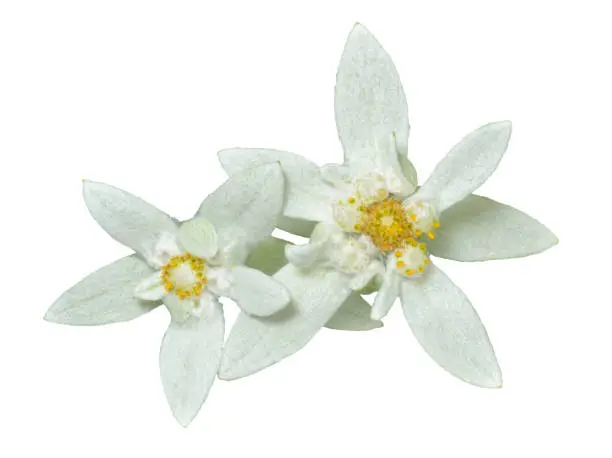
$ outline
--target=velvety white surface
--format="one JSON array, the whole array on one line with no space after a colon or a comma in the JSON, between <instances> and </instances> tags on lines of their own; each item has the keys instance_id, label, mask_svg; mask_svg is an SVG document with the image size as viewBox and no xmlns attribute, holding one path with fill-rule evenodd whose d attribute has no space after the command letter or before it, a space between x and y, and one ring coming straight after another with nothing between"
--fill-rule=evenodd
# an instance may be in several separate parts
<instances>
[{"instance_id":1,"label":"velvety white surface","mask_svg":"<svg viewBox=\"0 0 612 458\"><path fill-rule=\"evenodd\" d=\"M263 164L278 162L281 166L286 179L286 202L283 210L284 216L296 218L307 219L314 221L332 221L330 194L333 190L329 185L323 182L317 165L300 155L289 152L270 149L245 148L224 149L218 153L221 163L228 174L232 176L239 171L251 167L256 167Z\"/></svg>"},{"instance_id":2,"label":"velvety white surface","mask_svg":"<svg viewBox=\"0 0 612 458\"><path fill-rule=\"evenodd\" d=\"M441 366L452 374L474 385L491 388L502 387L501 371L485 329L469 300L461 290L437 267L430 265L425 275L419 278L403 280L401 284L401 302L405 317L416 338L428 354Z\"/></svg>"},{"instance_id":3,"label":"velvety white surface","mask_svg":"<svg viewBox=\"0 0 612 458\"><path fill-rule=\"evenodd\" d=\"M541 223L521 211L482 196L471 195L450 207L441 215L441 226L436 232L438 236L427 245L434 256L460 261L480 261L523 257L541 252L558 243L557 237Z\"/></svg>"},{"instance_id":4,"label":"velvety white surface","mask_svg":"<svg viewBox=\"0 0 612 458\"><path fill-rule=\"evenodd\" d=\"M213 302L199 319L194 317L184 322L171 321L162 342L159 356L160 374L166 397L175 418L183 426L187 426L193 419L206 399L209 391L215 379L221 357L224 334L224 318L221 306L216 300L211 298Z\"/></svg>"},{"instance_id":5,"label":"velvety white surface","mask_svg":"<svg viewBox=\"0 0 612 458\"><path fill-rule=\"evenodd\" d=\"M229 271L229 287L227 291L227 296L235 301L241 308L244 312L258 316L268 316L279 311L281 309L286 306L290 299L288 293L282 284L264 273L249 267L237 266Z\"/></svg>"},{"instance_id":6,"label":"velvety white surface","mask_svg":"<svg viewBox=\"0 0 612 458\"><path fill-rule=\"evenodd\" d=\"M345 159L349 162L372 161L372 154L376 152L376 141L395 131L400 152L406 155L409 130L407 102L398 73L389 55L367 29L362 24L356 24L347 39L337 72L335 91L335 117L339 137L343 146Z\"/></svg>"},{"instance_id":7,"label":"velvety white surface","mask_svg":"<svg viewBox=\"0 0 612 458\"><path fill-rule=\"evenodd\" d=\"M508 145L511 132L511 124L508 120L484 125L467 135L449 151L447 155L440 161L430 176L421 187L414 197L415 201L421 198L431 200L440 213L455 203L461 200L480 187L496 169Z\"/></svg>"},{"instance_id":8,"label":"velvety white surface","mask_svg":"<svg viewBox=\"0 0 612 458\"><path fill-rule=\"evenodd\" d=\"M141 301L134 297L134 288L144 279L154 271L138 255L131 255L105 266L89 275L62 294L52 305L45 314L45 320L63 324L78 325L99 325L131 320L140 316L158 306L160 302Z\"/></svg>"},{"instance_id":9,"label":"velvety white surface","mask_svg":"<svg viewBox=\"0 0 612 458\"><path fill-rule=\"evenodd\" d=\"M218 247L218 240L215 228L209 221L204 218L193 218L195 219L182 223L178 232L178 239L182 248L186 251L196 256L207 259L211 258L217 253Z\"/></svg>"},{"instance_id":10,"label":"velvety white surface","mask_svg":"<svg viewBox=\"0 0 612 458\"><path fill-rule=\"evenodd\" d=\"M259 371L293 354L309 342L314 336L330 319L351 293L348 283L339 272L322 270L306 274L289 264L273 276L286 286L293 300L284 310L273 316L265 318L258 318L242 313L238 317L226 342L219 377L226 380L241 378Z\"/></svg>"},{"instance_id":11,"label":"velvety white surface","mask_svg":"<svg viewBox=\"0 0 612 458\"><path fill-rule=\"evenodd\" d=\"M106 184L90 181L83 181L83 196L86 204L92 216L114 239L141 254L147 259L151 257L156 244L159 239L160 234L165 233L175 234L177 229L176 223L166 214L152 205L137 197L125 191Z\"/></svg>"},{"instance_id":12,"label":"velvety white surface","mask_svg":"<svg viewBox=\"0 0 612 458\"><path fill-rule=\"evenodd\" d=\"M282 172L278 164L273 163L250 169L244 170L236 174L204 199L198 211L198 215L207 219L213 224L217 232L220 246L225 247L236 244L245 245L249 250L270 235L274 228L283 203L284 195L284 180Z\"/></svg>"}]
</instances>

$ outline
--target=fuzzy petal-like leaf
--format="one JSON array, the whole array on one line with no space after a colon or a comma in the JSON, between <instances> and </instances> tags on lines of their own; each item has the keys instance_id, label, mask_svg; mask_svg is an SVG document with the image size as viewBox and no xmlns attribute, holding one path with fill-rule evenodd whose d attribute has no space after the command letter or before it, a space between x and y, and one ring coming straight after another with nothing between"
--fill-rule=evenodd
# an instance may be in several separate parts
<instances>
[{"instance_id":1,"label":"fuzzy petal-like leaf","mask_svg":"<svg viewBox=\"0 0 612 458\"><path fill-rule=\"evenodd\" d=\"M418 341L429 355L441 366L455 376L467 382L481 387L498 388L502 385L501 371L495 356L494 351L482 322L466 296L443 272L431 264L423 277L412 279L403 279L401 287L401 296L402 306L406 319Z\"/></svg>"},{"instance_id":2,"label":"fuzzy petal-like leaf","mask_svg":"<svg viewBox=\"0 0 612 458\"><path fill-rule=\"evenodd\" d=\"M433 256L460 261L482 261L523 257L542 252L558 243L557 237L541 223L521 211L482 196L471 195L444 211L441 217L441 227L436 231L437 237L427 244Z\"/></svg>"},{"instance_id":3,"label":"fuzzy petal-like leaf","mask_svg":"<svg viewBox=\"0 0 612 458\"><path fill-rule=\"evenodd\" d=\"M398 73L391 58L374 37L364 26L357 23L349 35L338 67L335 91L335 115L338 133L344 150L346 162L368 161L375 163L376 143L382 138L395 134L399 151L406 155L409 126L407 102Z\"/></svg>"},{"instance_id":4,"label":"fuzzy petal-like leaf","mask_svg":"<svg viewBox=\"0 0 612 458\"><path fill-rule=\"evenodd\" d=\"M466 197L482 185L496 169L507 148L511 133L511 124L508 120L484 125L464 137L438 164L429 178L411 199L416 200L422 199L431 201L440 213Z\"/></svg>"},{"instance_id":5,"label":"fuzzy petal-like leaf","mask_svg":"<svg viewBox=\"0 0 612 458\"><path fill-rule=\"evenodd\" d=\"M147 260L153 260L155 248L162 234L175 234L178 227L172 218L152 205L125 191L105 184L91 181L84 181L83 188L83 194L86 205L94 218L114 239L141 254Z\"/></svg>"},{"instance_id":6,"label":"fuzzy petal-like leaf","mask_svg":"<svg viewBox=\"0 0 612 458\"><path fill-rule=\"evenodd\" d=\"M175 418L181 425L186 427L197 414L206 398L215 379L221 357L224 334L224 321L223 314L220 304L212 298L214 302L201 317L191 317L187 320L180 322L173 319L162 341L159 360L161 377L166 397Z\"/></svg>"},{"instance_id":7,"label":"fuzzy petal-like leaf","mask_svg":"<svg viewBox=\"0 0 612 458\"><path fill-rule=\"evenodd\" d=\"M159 305L160 301L143 301L135 297L135 289L146 278L151 275L153 271L146 262L136 255L131 255L114 262L96 271L85 278L61 295L48 310L44 318L48 321L62 324L75 325L99 325L132 320L150 311Z\"/></svg>"}]
</instances>

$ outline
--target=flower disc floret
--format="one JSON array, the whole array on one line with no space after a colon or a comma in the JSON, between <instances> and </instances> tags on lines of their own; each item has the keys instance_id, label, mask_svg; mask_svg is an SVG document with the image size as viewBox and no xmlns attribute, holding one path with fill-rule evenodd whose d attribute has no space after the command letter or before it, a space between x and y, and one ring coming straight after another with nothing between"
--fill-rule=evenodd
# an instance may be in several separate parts
<instances>
[{"instance_id":1,"label":"flower disc floret","mask_svg":"<svg viewBox=\"0 0 612 458\"><path fill-rule=\"evenodd\" d=\"M370 237L374 245L383 252L387 252L404 247L409 240L413 237L413 226L404 209L401 201L395 198L389 198L382 201L376 202L367 206L362 209L362 216L360 221L355 227L356 230Z\"/></svg>"},{"instance_id":2,"label":"flower disc floret","mask_svg":"<svg viewBox=\"0 0 612 458\"><path fill-rule=\"evenodd\" d=\"M182 301L186 298L199 296L207 283L207 279L205 275L206 267L206 263L202 258L196 257L188 253L181 255L172 257L167 264L162 267L160 275L163 281L166 292L176 294Z\"/></svg>"}]
</instances>

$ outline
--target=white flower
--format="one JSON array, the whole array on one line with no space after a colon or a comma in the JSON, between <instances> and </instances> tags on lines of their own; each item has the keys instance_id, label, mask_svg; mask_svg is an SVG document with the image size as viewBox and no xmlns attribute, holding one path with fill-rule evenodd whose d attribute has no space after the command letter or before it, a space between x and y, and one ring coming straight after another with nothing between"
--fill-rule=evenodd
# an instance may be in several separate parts
<instances>
[{"instance_id":1,"label":"white flower","mask_svg":"<svg viewBox=\"0 0 612 458\"><path fill-rule=\"evenodd\" d=\"M286 254L290 263L275 275L290 291L293 299L282 320L255 320L243 313L238 319L227 342L219 377L230 379L241 377L262 369L296 352L308 342L350 293L373 283L379 288L371 310L373 320L384 317L399 295L405 316L414 334L427 353L446 370L469 383L486 387L501 387L501 372L484 327L465 294L431 263L430 255L462 261L477 261L525 256L542 251L557 243L556 237L542 225L522 212L471 193L483 184L495 169L507 147L511 131L510 122L487 124L463 138L438 165L428 180L417 190L416 172L406 157L409 128L406 99L392 60L365 27L357 25L350 34L339 65L335 95L336 124L344 152L344 164L319 167L303 158L288 152L258 149L233 149L220 152L221 163L231 176L242 168L275 161L280 162L287 180L287 194L281 228L303 235L312 234L308 245L287 247Z\"/></svg>"},{"instance_id":2,"label":"white flower","mask_svg":"<svg viewBox=\"0 0 612 458\"><path fill-rule=\"evenodd\" d=\"M165 393L175 418L184 426L188 425L200 409L215 378L221 359L224 335L224 321L219 296L225 296L234 300L245 313L261 316L271 315L287 305L289 297L284 287L263 273L243 265L250 251L271 233L281 210L284 194L284 180L279 164L271 164L241 172L230 179L204 200L195 218L181 224L151 205L126 192L107 185L88 181L84 181L84 199L93 217L112 237L136 252L93 273L64 293L49 309L45 316L45 320L72 325L98 325L130 320L143 314L163 303L170 312L171 322L163 340L160 352L160 370Z\"/></svg>"}]
</instances>

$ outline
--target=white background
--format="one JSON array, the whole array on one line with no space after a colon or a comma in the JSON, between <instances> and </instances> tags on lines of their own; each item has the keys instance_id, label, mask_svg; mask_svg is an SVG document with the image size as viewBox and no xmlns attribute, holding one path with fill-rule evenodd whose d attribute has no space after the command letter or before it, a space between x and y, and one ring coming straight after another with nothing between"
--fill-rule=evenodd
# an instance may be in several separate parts
<instances>
[{"instance_id":1,"label":"white background","mask_svg":"<svg viewBox=\"0 0 612 458\"><path fill-rule=\"evenodd\" d=\"M100 457L117 456L415 457L462 456L479 457L610 456L612 314L609 292L611 111L609 10L605 1L448 1L206 2L11 0L0 3L0 126L2 237L2 309L0 321L0 456ZM217 382L198 418L186 431L173 420L163 395L157 368L158 347L169 318L163 308L133 322L97 328L72 328L43 322L42 315L59 294L88 273L128 252L97 227L81 200L81 177L99 180L127 189L179 218L190 217L204 196L225 180L214 153L224 146L266 146L302 153L319 164L342 160L333 117L333 90L336 68L346 36L356 20L365 23L394 58L408 97L412 128L409 152L423 180L452 145L475 127L493 120L512 119L514 130L510 148L498 171L480 192L536 216L560 236L560 245L542 255L525 259L477 264L439 263L470 297L486 325L505 375L503 390L477 389L448 375L429 359L413 338L397 306L387 318L385 328L364 334L323 330L301 353L259 374L236 382ZM226 314L235 317L235 306L227 304Z\"/></svg>"}]
</instances>

